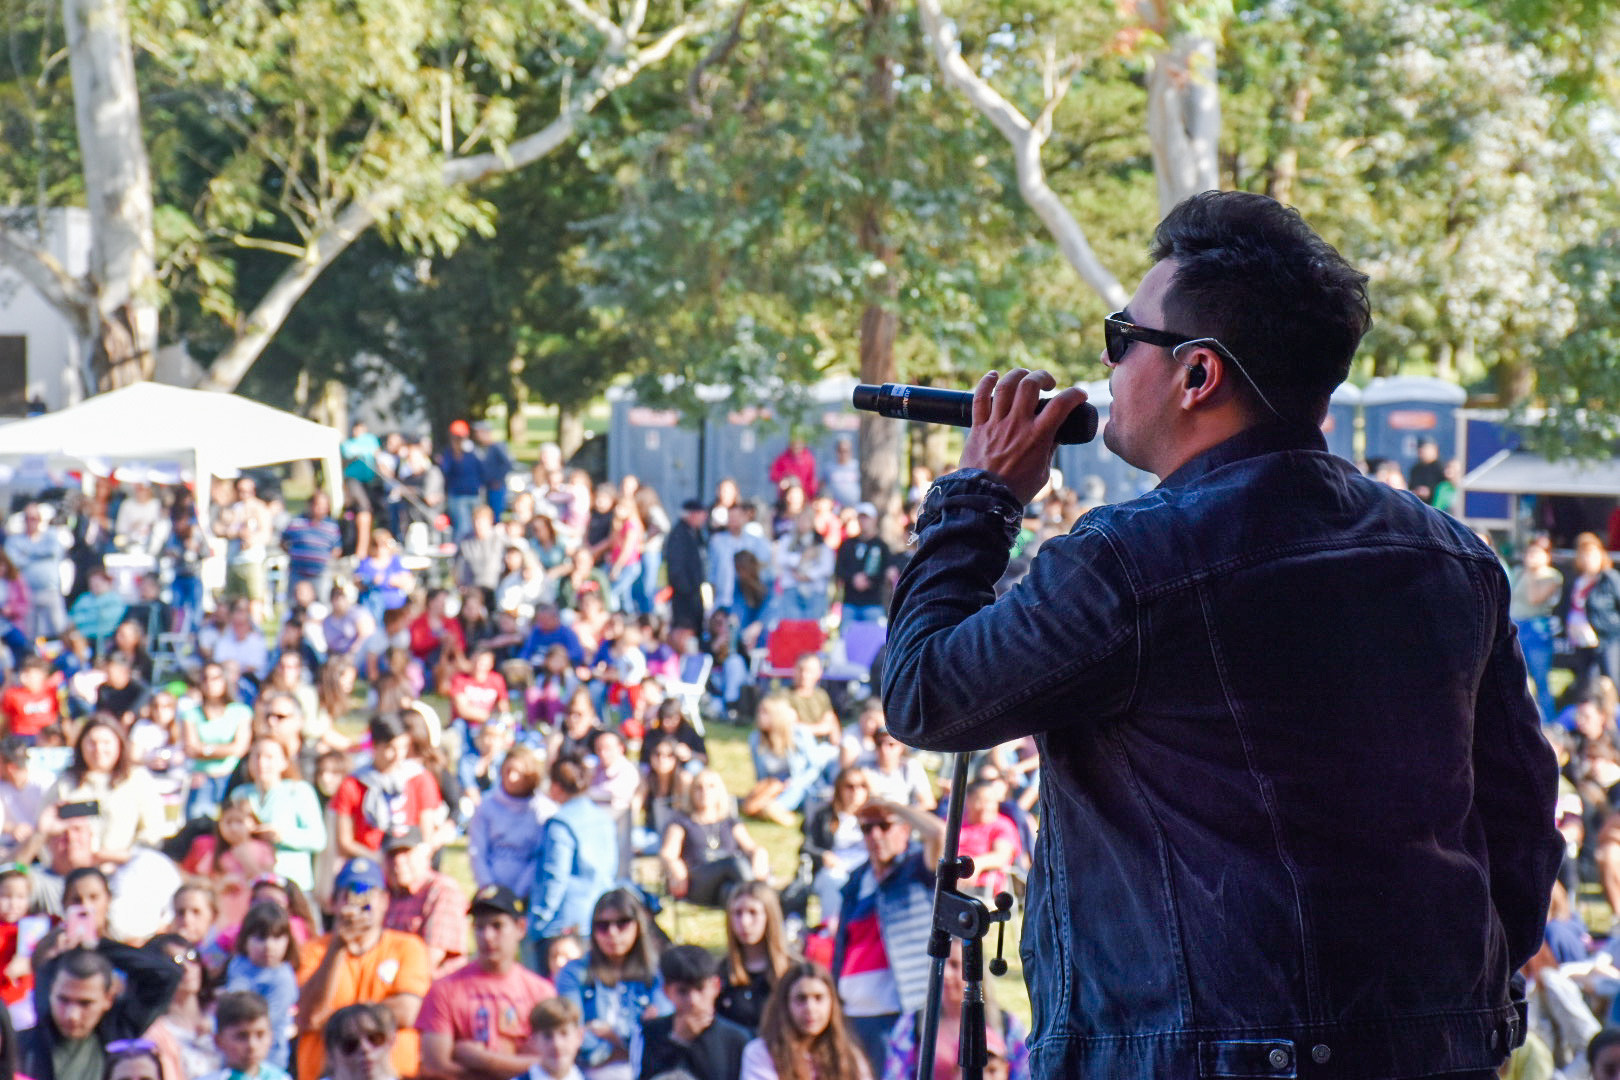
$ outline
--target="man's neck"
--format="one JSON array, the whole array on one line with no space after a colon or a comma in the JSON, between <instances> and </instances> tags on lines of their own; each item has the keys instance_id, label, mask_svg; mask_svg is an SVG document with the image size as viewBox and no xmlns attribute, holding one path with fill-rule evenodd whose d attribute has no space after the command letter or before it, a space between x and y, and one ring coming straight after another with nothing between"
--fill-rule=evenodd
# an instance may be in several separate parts
<instances>
[{"instance_id":1,"label":"man's neck","mask_svg":"<svg viewBox=\"0 0 1620 1080\"><path fill-rule=\"evenodd\" d=\"M479 963L483 970L488 974L496 976L502 976L508 973L514 965L514 959L508 956L498 956L479 954Z\"/></svg>"}]
</instances>

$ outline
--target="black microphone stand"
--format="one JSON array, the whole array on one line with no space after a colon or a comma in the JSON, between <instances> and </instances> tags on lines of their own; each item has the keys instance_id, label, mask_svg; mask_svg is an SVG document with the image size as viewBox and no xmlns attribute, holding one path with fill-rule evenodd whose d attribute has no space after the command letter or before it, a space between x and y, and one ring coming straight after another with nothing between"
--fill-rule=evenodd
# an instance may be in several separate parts
<instances>
[{"instance_id":1,"label":"black microphone stand","mask_svg":"<svg viewBox=\"0 0 1620 1080\"><path fill-rule=\"evenodd\" d=\"M962 939L964 988L957 1059L963 1080L981 1080L988 1058L983 980L984 974L983 941L993 923L999 925L996 955L988 964L991 975L1004 976L1008 967L1002 955L1005 925L1010 919L1013 897L1004 891L996 896L994 913L977 899L961 892L956 885L975 872L971 858L958 853L968 774L969 753L956 754L943 850L936 874L932 928L927 951L932 961L927 1001L923 1015L916 1080L931 1080L936 1055L945 969L953 937Z\"/></svg>"}]
</instances>

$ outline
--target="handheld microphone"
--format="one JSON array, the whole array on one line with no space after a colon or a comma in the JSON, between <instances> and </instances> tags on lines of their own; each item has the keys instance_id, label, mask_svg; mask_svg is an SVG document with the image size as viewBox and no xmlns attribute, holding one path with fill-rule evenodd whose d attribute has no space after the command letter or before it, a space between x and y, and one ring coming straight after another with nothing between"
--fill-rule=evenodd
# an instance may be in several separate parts
<instances>
[{"instance_id":1,"label":"handheld microphone","mask_svg":"<svg viewBox=\"0 0 1620 1080\"><path fill-rule=\"evenodd\" d=\"M905 419L971 428L973 394L969 392L907 385L887 384L880 386L860 384L853 391L853 406L858 410L871 411L890 418ZM1099 419L1096 408L1088 403L1083 403L1072 411L1057 432L1056 442L1060 444L1078 444L1092 441L1096 436ZM1043 399L1036 405L1037 414L1048 403Z\"/></svg>"}]
</instances>

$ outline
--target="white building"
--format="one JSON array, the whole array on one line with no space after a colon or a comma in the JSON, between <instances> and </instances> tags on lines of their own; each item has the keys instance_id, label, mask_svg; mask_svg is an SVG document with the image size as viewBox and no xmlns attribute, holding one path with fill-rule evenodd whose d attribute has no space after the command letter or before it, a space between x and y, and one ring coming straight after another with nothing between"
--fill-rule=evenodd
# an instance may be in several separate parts
<instances>
[{"instance_id":1,"label":"white building","mask_svg":"<svg viewBox=\"0 0 1620 1080\"><path fill-rule=\"evenodd\" d=\"M27 401L38 398L50 412L76 403L85 397L79 373L84 369L81 345L68 320L11 269L0 263L0 418L24 415ZM91 243L89 211L72 207L47 210L46 250L73 276L86 274ZM31 237L37 237L34 214L27 210L8 211L9 225L18 232Z\"/></svg>"}]
</instances>

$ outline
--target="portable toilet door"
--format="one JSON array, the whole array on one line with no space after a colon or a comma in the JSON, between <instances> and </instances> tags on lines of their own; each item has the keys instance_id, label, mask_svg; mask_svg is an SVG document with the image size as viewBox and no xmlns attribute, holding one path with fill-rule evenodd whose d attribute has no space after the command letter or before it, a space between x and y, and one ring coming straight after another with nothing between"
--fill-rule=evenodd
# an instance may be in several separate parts
<instances>
[{"instance_id":1,"label":"portable toilet door","mask_svg":"<svg viewBox=\"0 0 1620 1080\"><path fill-rule=\"evenodd\" d=\"M1358 461L1354 444L1356 414L1362 399L1361 391L1353 384L1343 383L1333 391L1327 414L1321 427L1330 452L1352 462Z\"/></svg>"},{"instance_id":2,"label":"portable toilet door","mask_svg":"<svg viewBox=\"0 0 1620 1080\"><path fill-rule=\"evenodd\" d=\"M1100 380L1084 387L1089 401L1098 411L1098 434L1090 443L1063 445L1058 446L1056 465L1062 471L1064 486L1085 496L1088 478L1094 477L1103 484L1103 502L1114 503L1128 501L1156 486L1157 480L1153 475L1133 467L1113 453L1104 443L1104 430L1109 419L1111 396L1107 380Z\"/></svg>"},{"instance_id":3,"label":"portable toilet door","mask_svg":"<svg viewBox=\"0 0 1620 1080\"><path fill-rule=\"evenodd\" d=\"M1457 413L1466 400L1466 392L1454 383L1427 376L1376 377L1363 389L1361 399L1365 429L1365 455L1368 460L1395 459L1405 471L1417 458L1417 448L1420 438L1434 439L1443 461L1457 456Z\"/></svg>"},{"instance_id":4,"label":"portable toilet door","mask_svg":"<svg viewBox=\"0 0 1620 1080\"><path fill-rule=\"evenodd\" d=\"M626 475L635 475L641 483L654 489L666 507L677 506L686 499L703 496L700 485L702 438L700 431L684 421L680 410L642 405L627 391L609 391L612 407L608 453L608 473L611 481L617 483Z\"/></svg>"}]
</instances>

